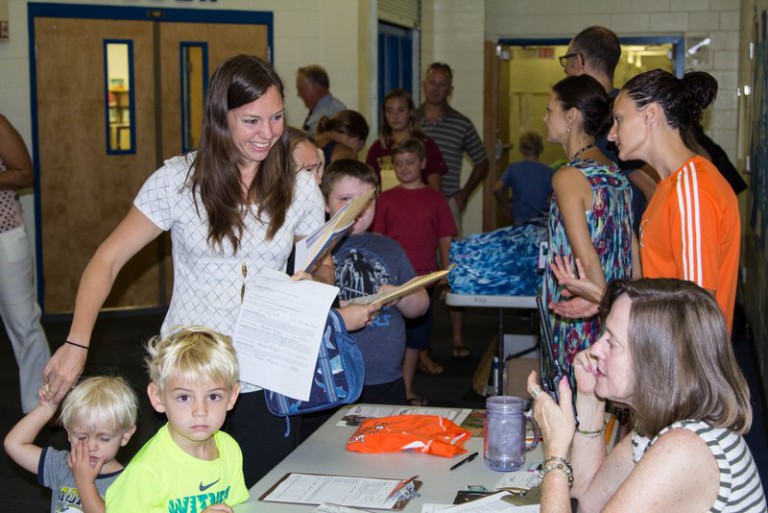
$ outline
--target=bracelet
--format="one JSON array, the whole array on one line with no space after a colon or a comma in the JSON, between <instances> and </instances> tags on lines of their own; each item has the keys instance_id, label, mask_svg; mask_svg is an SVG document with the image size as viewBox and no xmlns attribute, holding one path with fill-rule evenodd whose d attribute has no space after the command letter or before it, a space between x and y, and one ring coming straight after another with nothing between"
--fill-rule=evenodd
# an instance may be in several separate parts
<instances>
[{"instance_id":1,"label":"bracelet","mask_svg":"<svg viewBox=\"0 0 768 513\"><path fill-rule=\"evenodd\" d=\"M599 429L590 431L591 430L583 430L576 428L576 432L581 435L588 438L596 438L601 436L605 434L607 423L604 422L603 426Z\"/></svg>"},{"instance_id":2,"label":"bracelet","mask_svg":"<svg viewBox=\"0 0 768 513\"><path fill-rule=\"evenodd\" d=\"M66 339L65 344L67 344L78 347L82 349L87 350L89 349L89 346L84 345L67 340Z\"/></svg>"},{"instance_id":3,"label":"bracelet","mask_svg":"<svg viewBox=\"0 0 768 513\"><path fill-rule=\"evenodd\" d=\"M573 473L573 469L569 461L566 459L555 456L550 456L544 460L539 471L539 475L542 479L550 472L554 470L561 470L566 474L568 481L569 488L572 488L574 480Z\"/></svg>"}]
</instances>

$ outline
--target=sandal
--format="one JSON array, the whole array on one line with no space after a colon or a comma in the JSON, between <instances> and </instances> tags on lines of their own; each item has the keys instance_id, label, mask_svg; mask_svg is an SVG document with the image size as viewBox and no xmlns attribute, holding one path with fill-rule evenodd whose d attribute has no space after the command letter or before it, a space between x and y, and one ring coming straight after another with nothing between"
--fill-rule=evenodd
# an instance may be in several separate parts
<instances>
[{"instance_id":1,"label":"sandal","mask_svg":"<svg viewBox=\"0 0 768 513\"><path fill-rule=\"evenodd\" d=\"M425 399L421 397L417 396L414 396L407 399L408 404L411 406L417 407L422 406L427 406L429 402Z\"/></svg>"},{"instance_id":2,"label":"sandal","mask_svg":"<svg viewBox=\"0 0 768 513\"><path fill-rule=\"evenodd\" d=\"M419 361L417 366L418 370L423 373L429 375L440 375L444 372L444 368L441 365L434 361L423 362Z\"/></svg>"},{"instance_id":3,"label":"sandal","mask_svg":"<svg viewBox=\"0 0 768 513\"><path fill-rule=\"evenodd\" d=\"M471 355L470 350L466 346L462 345L453 346L452 351L452 360L464 360L468 359Z\"/></svg>"}]
</instances>

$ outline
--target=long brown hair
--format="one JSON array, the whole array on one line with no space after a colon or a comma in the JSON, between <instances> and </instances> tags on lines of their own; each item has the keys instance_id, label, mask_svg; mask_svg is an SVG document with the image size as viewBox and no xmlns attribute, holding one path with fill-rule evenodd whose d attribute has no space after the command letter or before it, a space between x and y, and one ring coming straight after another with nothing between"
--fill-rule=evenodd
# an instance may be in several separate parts
<instances>
[{"instance_id":1,"label":"long brown hair","mask_svg":"<svg viewBox=\"0 0 768 513\"><path fill-rule=\"evenodd\" d=\"M749 428L752 417L748 386L736 360L722 314L712 294L691 282L673 279L644 279L635 281L614 281L609 286L601 306L601 312L607 312L619 296L626 295L631 301L627 339L633 365L631 402L635 412L635 430L641 435L654 437L665 427L675 422L689 419L702 420L716 427L726 428L743 435Z\"/></svg>"},{"instance_id":2,"label":"long brown hair","mask_svg":"<svg viewBox=\"0 0 768 513\"><path fill-rule=\"evenodd\" d=\"M210 82L205 101L205 112L201 142L190 172L190 180L196 208L198 208L195 192L199 190L200 198L208 216L208 241L210 245L223 251L223 239L229 240L235 252L239 249L247 215L255 215L256 220L263 223L264 214L269 220L266 236L268 240L272 239L285 222L286 213L292 202L295 183L295 176L291 169L288 148L288 134L285 130L280 139L273 145L245 195L242 190L239 168L243 158L232 140L227 121L227 112L261 98L270 87L275 87L284 99L284 90L282 81L270 64L257 57L248 55L238 55L226 61L217 68ZM258 204L255 214L248 207L254 200Z\"/></svg>"}]
</instances>

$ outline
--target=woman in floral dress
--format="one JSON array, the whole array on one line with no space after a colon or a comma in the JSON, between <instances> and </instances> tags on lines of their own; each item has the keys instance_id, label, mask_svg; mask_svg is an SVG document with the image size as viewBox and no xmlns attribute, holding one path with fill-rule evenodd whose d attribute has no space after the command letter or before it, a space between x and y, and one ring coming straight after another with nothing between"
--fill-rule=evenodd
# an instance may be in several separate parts
<instances>
[{"instance_id":1,"label":"woman in floral dress","mask_svg":"<svg viewBox=\"0 0 768 513\"><path fill-rule=\"evenodd\" d=\"M593 145L595 137L609 120L610 112L609 100L602 86L594 79L586 75L567 77L553 87L544 120L548 129L548 141L561 144L570 161L555 172L552 182L554 192L549 213L549 241L548 264L553 263L556 257L578 258L581 264L580 270L592 281L604 287L610 280L631 278L633 269L633 241L631 217L631 192L628 180L621 175L618 167ZM566 369L570 370L574 355L597 340L602 330L596 304L580 297L571 297L558 283L549 265L544 278L544 299L547 305L569 301L571 310L582 312L580 318L568 318L549 312L553 335L553 355Z\"/></svg>"}]
</instances>

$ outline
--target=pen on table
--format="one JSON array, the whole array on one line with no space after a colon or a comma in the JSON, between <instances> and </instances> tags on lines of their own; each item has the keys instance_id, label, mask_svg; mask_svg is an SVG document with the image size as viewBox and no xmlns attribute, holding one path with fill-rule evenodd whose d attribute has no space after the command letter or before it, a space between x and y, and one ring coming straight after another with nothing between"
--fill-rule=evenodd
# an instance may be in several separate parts
<instances>
[{"instance_id":1,"label":"pen on table","mask_svg":"<svg viewBox=\"0 0 768 513\"><path fill-rule=\"evenodd\" d=\"M387 499L391 498L393 496L404 487L418 477L418 475L415 475L407 479L402 480L390 493L387 497Z\"/></svg>"},{"instance_id":2,"label":"pen on table","mask_svg":"<svg viewBox=\"0 0 768 513\"><path fill-rule=\"evenodd\" d=\"M478 452L474 452L462 460L458 462L452 466L450 468L451 471L466 463L470 462L478 456Z\"/></svg>"}]
</instances>

